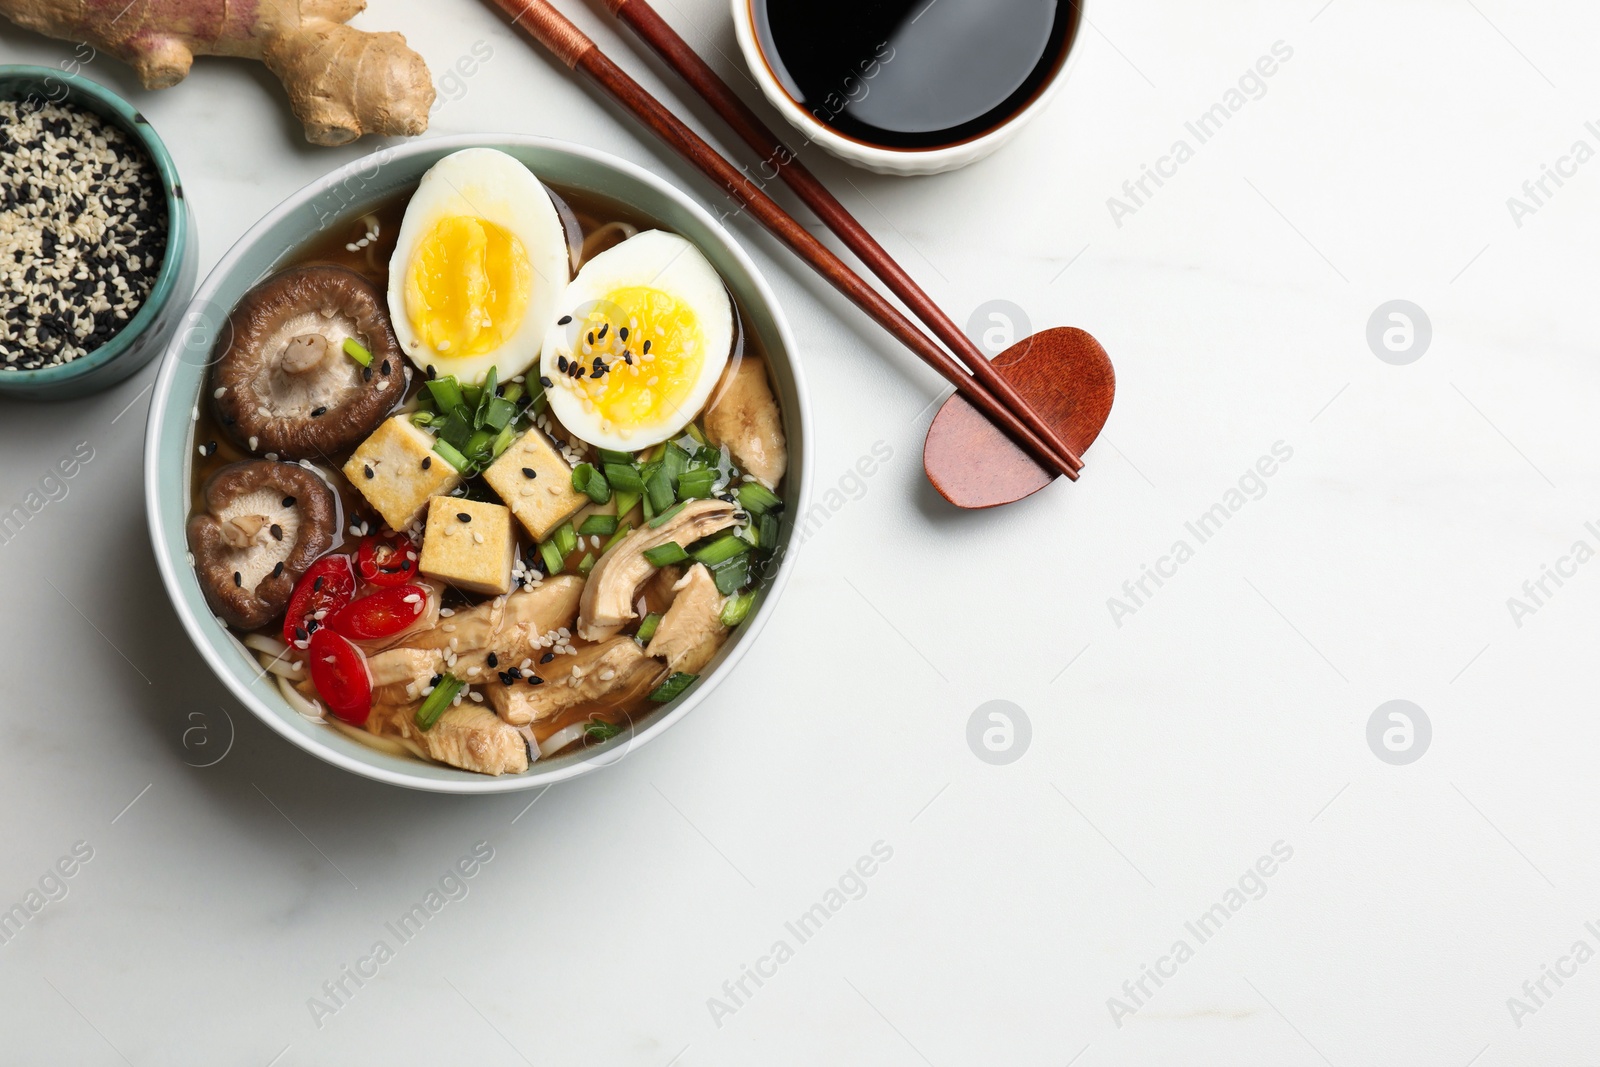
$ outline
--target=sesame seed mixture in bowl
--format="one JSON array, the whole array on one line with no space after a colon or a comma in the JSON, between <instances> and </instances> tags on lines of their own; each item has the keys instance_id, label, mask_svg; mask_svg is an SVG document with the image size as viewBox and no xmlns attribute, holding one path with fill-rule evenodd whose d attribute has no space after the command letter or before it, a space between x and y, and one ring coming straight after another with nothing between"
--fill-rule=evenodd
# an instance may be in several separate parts
<instances>
[{"instance_id":1,"label":"sesame seed mixture in bowl","mask_svg":"<svg viewBox=\"0 0 1600 1067\"><path fill-rule=\"evenodd\" d=\"M135 373L161 351L194 284L197 258L189 211L170 155L143 115L109 90L85 78L54 68L0 65L0 394L27 399L68 399L107 388Z\"/></svg>"},{"instance_id":2,"label":"sesame seed mixture in bowl","mask_svg":"<svg viewBox=\"0 0 1600 1067\"><path fill-rule=\"evenodd\" d=\"M167 238L167 211L159 173L144 148L98 115L69 104L0 100L0 262L6 282L0 293L0 370L31 370L76 360L108 341L126 327L151 292L164 257Z\"/></svg>"}]
</instances>

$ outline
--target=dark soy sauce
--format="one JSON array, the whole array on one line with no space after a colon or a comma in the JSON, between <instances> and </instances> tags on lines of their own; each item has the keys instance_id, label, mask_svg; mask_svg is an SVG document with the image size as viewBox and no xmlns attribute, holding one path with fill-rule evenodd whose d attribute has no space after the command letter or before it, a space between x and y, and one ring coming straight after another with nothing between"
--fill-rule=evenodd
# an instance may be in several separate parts
<instances>
[{"instance_id":1,"label":"dark soy sauce","mask_svg":"<svg viewBox=\"0 0 1600 1067\"><path fill-rule=\"evenodd\" d=\"M882 146L917 149L952 145L987 133L1026 107L1059 70L1078 28L1081 8L1072 0L751 0L761 47L784 90L821 123L848 137Z\"/></svg>"}]
</instances>

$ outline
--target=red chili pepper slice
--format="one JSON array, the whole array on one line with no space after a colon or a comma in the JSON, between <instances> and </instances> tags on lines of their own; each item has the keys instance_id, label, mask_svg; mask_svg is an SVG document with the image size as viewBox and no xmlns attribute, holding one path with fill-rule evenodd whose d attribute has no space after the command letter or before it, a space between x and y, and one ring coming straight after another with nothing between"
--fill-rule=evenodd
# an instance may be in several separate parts
<instances>
[{"instance_id":1,"label":"red chili pepper slice","mask_svg":"<svg viewBox=\"0 0 1600 1067\"><path fill-rule=\"evenodd\" d=\"M319 695L336 717L353 725L364 725L370 713L372 700L372 679L365 657L354 644L327 628L319 628L310 638L308 661L310 675Z\"/></svg>"},{"instance_id":2,"label":"red chili pepper slice","mask_svg":"<svg viewBox=\"0 0 1600 1067\"><path fill-rule=\"evenodd\" d=\"M342 554L324 556L307 569L292 594L284 620L283 640L291 645L308 639L322 624L312 617L319 611L325 611L323 620L350 602L354 596L356 581L349 557Z\"/></svg>"},{"instance_id":3,"label":"red chili pepper slice","mask_svg":"<svg viewBox=\"0 0 1600 1067\"><path fill-rule=\"evenodd\" d=\"M430 591L422 585L406 585L388 589L357 599L325 619L325 626L353 641L368 641L390 637L401 632L413 624L425 612Z\"/></svg>"},{"instance_id":4,"label":"red chili pepper slice","mask_svg":"<svg viewBox=\"0 0 1600 1067\"><path fill-rule=\"evenodd\" d=\"M356 561L356 570L362 580L382 588L393 588L411 581L415 575L418 558L417 549L411 540L403 535L396 534L391 536L373 535L364 539L359 546Z\"/></svg>"}]
</instances>

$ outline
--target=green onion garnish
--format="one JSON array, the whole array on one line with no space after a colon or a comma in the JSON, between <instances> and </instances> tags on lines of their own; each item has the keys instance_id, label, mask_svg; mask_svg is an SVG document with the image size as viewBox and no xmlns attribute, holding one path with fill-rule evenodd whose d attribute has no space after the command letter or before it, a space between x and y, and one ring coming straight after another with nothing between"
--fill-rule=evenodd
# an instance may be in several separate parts
<instances>
[{"instance_id":1,"label":"green onion garnish","mask_svg":"<svg viewBox=\"0 0 1600 1067\"><path fill-rule=\"evenodd\" d=\"M724 626L731 628L736 627L747 617L755 601L755 591L749 591L730 598L724 605L720 614L720 620Z\"/></svg>"},{"instance_id":2,"label":"green onion garnish","mask_svg":"<svg viewBox=\"0 0 1600 1067\"><path fill-rule=\"evenodd\" d=\"M717 565L749 551L751 544L741 537L732 533L726 534L695 550L692 555L696 560L710 566Z\"/></svg>"},{"instance_id":3,"label":"green onion garnish","mask_svg":"<svg viewBox=\"0 0 1600 1067\"><path fill-rule=\"evenodd\" d=\"M677 494L681 500L710 498L718 472L711 469L691 469L686 471L679 477Z\"/></svg>"},{"instance_id":4,"label":"green onion garnish","mask_svg":"<svg viewBox=\"0 0 1600 1067\"><path fill-rule=\"evenodd\" d=\"M697 679L697 675L684 672L675 672L648 695L648 699L654 702L663 703L671 701L680 695Z\"/></svg>"},{"instance_id":5,"label":"green onion garnish","mask_svg":"<svg viewBox=\"0 0 1600 1067\"><path fill-rule=\"evenodd\" d=\"M464 406L465 402L459 383L453 376L446 376L429 380L426 385L441 413L449 414Z\"/></svg>"},{"instance_id":6,"label":"green onion garnish","mask_svg":"<svg viewBox=\"0 0 1600 1067\"><path fill-rule=\"evenodd\" d=\"M681 502L676 504L652 518L647 524L651 528L657 528L664 524L675 516L685 507L687 502Z\"/></svg>"},{"instance_id":7,"label":"green onion garnish","mask_svg":"<svg viewBox=\"0 0 1600 1067\"><path fill-rule=\"evenodd\" d=\"M523 383L512 382L505 387L501 392L501 397L514 405L523 396L525 389Z\"/></svg>"},{"instance_id":8,"label":"green onion garnish","mask_svg":"<svg viewBox=\"0 0 1600 1067\"><path fill-rule=\"evenodd\" d=\"M578 573L583 576L587 577L595 564L596 558L593 552L589 552L584 555L577 568Z\"/></svg>"},{"instance_id":9,"label":"green onion garnish","mask_svg":"<svg viewBox=\"0 0 1600 1067\"><path fill-rule=\"evenodd\" d=\"M500 430L492 442L491 452L493 457L497 458L506 451L515 440L517 435L513 426L508 425Z\"/></svg>"},{"instance_id":10,"label":"green onion garnish","mask_svg":"<svg viewBox=\"0 0 1600 1067\"><path fill-rule=\"evenodd\" d=\"M614 724L600 720L591 720L585 727L585 735L588 739L596 741L605 741L617 736L623 732L622 728Z\"/></svg>"},{"instance_id":11,"label":"green onion garnish","mask_svg":"<svg viewBox=\"0 0 1600 1067\"><path fill-rule=\"evenodd\" d=\"M411 414L410 419L413 425L424 428L430 426L434 421L437 416L432 413L419 410Z\"/></svg>"},{"instance_id":12,"label":"green onion garnish","mask_svg":"<svg viewBox=\"0 0 1600 1067\"><path fill-rule=\"evenodd\" d=\"M372 360L372 353L352 337L347 337L344 341L342 347L344 354L363 367L370 367Z\"/></svg>"},{"instance_id":13,"label":"green onion garnish","mask_svg":"<svg viewBox=\"0 0 1600 1067\"><path fill-rule=\"evenodd\" d=\"M695 423L691 422L684 428L686 433L694 439L699 445L704 447L708 445L708 440L706 436L699 426Z\"/></svg>"},{"instance_id":14,"label":"green onion garnish","mask_svg":"<svg viewBox=\"0 0 1600 1067\"><path fill-rule=\"evenodd\" d=\"M662 618L660 613L649 613L639 627L635 637L642 644L647 645L653 637Z\"/></svg>"},{"instance_id":15,"label":"green onion garnish","mask_svg":"<svg viewBox=\"0 0 1600 1067\"><path fill-rule=\"evenodd\" d=\"M748 556L743 554L710 567L718 591L724 595L731 595L747 584L749 577Z\"/></svg>"},{"instance_id":16,"label":"green onion garnish","mask_svg":"<svg viewBox=\"0 0 1600 1067\"><path fill-rule=\"evenodd\" d=\"M577 533L581 536L599 535L608 536L615 532L618 524L617 516L595 514L587 517L579 528Z\"/></svg>"},{"instance_id":17,"label":"green onion garnish","mask_svg":"<svg viewBox=\"0 0 1600 1067\"><path fill-rule=\"evenodd\" d=\"M645 482L645 490L654 511L658 514L671 507L677 501L674 487L675 479L668 476L665 463L651 473Z\"/></svg>"},{"instance_id":18,"label":"green onion garnish","mask_svg":"<svg viewBox=\"0 0 1600 1067\"><path fill-rule=\"evenodd\" d=\"M451 674L445 672L415 714L414 721L418 728L424 731L431 729L450 706L463 687L463 683Z\"/></svg>"},{"instance_id":19,"label":"green onion garnish","mask_svg":"<svg viewBox=\"0 0 1600 1067\"><path fill-rule=\"evenodd\" d=\"M773 509L782 507L782 499L757 482L744 482L737 491L738 498L745 509L753 514L761 514Z\"/></svg>"},{"instance_id":20,"label":"green onion garnish","mask_svg":"<svg viewBox=\"0 0 1600 1067\"><path fill-rule=\"evenodd\" d=\"M778 540L779 528L779 523L775 515L769 511L760 515L757 521L759 544L764 550L769 552L776 549Z\"/></svg>"},{"instance_id":21,"label":"green onion garnish","mask_svg":"<svg viewBox=\"0 0 1600 1067\"><path fill-rule=\"evenodd\" d=\"M497 396L497 366L491 365L487 374L485 382L481 387L478 399L474 406L473 423L475 428L480 429L487 425L487 415L490 407Z\"/></svg>"},{"instance_id":22,"label":"green onion garnish","mask_svg":"<svg viewBox=\"0 0 1600 1067\"><path fill-rule=\"evenodd\" d=\"M483 421L484 426L497 431L506 428L511 422L516 413L516 405L511 401L502 397L495 397L489 401Z\"/></svg>"},{"instance_id":23,"label":"green onion garnish","mask_svg":"<svg viewBox=\"0 0 1600 1067\"><path fill-rule=\"evenodd\" d=\"M607 461L603 463L605 477L614 489L631 493L643 493L645 484L637 469L630 464L620 464Z\"/></svg>"},{"instance_id":24,"label":"green onion garnish","mask_svg":"<svg viewBox=\"0 0 1600 1067\"><path fill-rule=\"evenodd\" d=\"M631 523L623 522L617 528L610 538L603 546L601 550L602 555L610 550L618 543L625 538L632 529Z\"/></svg>"},{"instance_id":25,"label":"green onion garnish","mask_svg":"<svg viewBox=\"0 0 1600 1067\"><path fill-rule=\"evenodd\" d=\"M643 557L654 566L660 567L681 562L689 558L688 553L677 542L668 542L662 545L646 550L642 553Z\"/></svg>"},{"instance_id":26,"label":"green onion garnish","mask_svg":"<svg viewBox=\"0 0 1600 1067\"><path fill-rule=\"evenodd\" d=\"M440 439L434 442L433 451L459 472L471 469L471 465L464 455L447 441Z\"/></svg>"},{"instance_id":27,"label":"green onion garnish","mask_svg":"<svg viewBox=\"0 0 1600 1067\"><path fill-rule=\"evenodd\" d=\"M611 487L604 475L590 464L581 462L573 469L572 484L575 490L585 493L594 503L603 504L610 501L612 493Z\"/></svg>"},{"instance_id":28,"label":"green onion garnish","mask_svg":"<svg viewBox=\"0 0 1600 1067\"><path fill-rule=\"evenodd\" d=\"M442 425L437 432L441 438L448 441L464 452L468 450L467 444L474 432L470 419L463 413L464 409L458 408L449 412Z\"/></svg>"},{"instance_id":29,"label":"green onion garnish","mask_svg":"<svg viewBox=\"0 0 1600 1067\"><path fill-rule=\"evenodd\" d=\"M547 575L556 575L561 573L564 567L564 561L565 555L551 539L539 544L539 551Z\"/></svg>"},{"instance_id":30,"label":"green onion garnish","mask_svg":"<svg viewBox=\"0 0 1600 1067\"><path fill-rule=\"evenodd\" d=\"M603 464L609 464L632 465L634 456L630 453L616 451L602 448L597 450L598 457Z\"/></svg>"},{"instance_id":31,"label":"green onion garnish","mask_svg":"<svg viewBox=\"0 0 1600 1067\"><path fill-rule=\"evenodd\" d=\"M569 554L577 548L577 540L575 532L570 522L563 524L554 531L551 539L564 555Z\"/></svg>"},{"instance_id":32,"label":"green onion garnish","mask_svg":"<svg viewBox=\"0 0 1600 1067\"><path fill-rule=\"evenodd\" d=\"M636 491L624 491L618 488L615 482L612 482L618 517L626 517L641 500L641 493Z\"/></svg>"},{"instance_id":33,"label":"green onion garnish","mask_svg":"<svg viewBox=\"0 0 1600 1067\"><path fill-rule=\"evenodd\" d=\"M674 486L678 480L688 467L689 457L686 451L673 442L667 442L665 452L661 460L661 468Z\"/></svg>"}]
</instances>

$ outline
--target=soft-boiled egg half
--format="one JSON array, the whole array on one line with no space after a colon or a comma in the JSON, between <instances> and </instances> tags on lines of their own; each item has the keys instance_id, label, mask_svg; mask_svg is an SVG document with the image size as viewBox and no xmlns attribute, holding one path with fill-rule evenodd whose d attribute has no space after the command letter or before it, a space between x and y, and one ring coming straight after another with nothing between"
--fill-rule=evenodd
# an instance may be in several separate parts
<instances>
[{"instance_id":1,"label":"soft-boiled egg half","mask_svg":"<svg viewBox=\"0 0 1600 1067\"><path fill-rule=\"evenodd\" d=\"M407 206L390 266L388 301L393 327L404 352L420 368L434 367L439 375L453 375L464 383L481 383L492 366L502 382L526 370L535 360L570 274L568 245L558 214L545 188L527 167L509 155L493 149L473 148L447 155L426 172Z\"/></svg>"},{"instance_id":2,"label":"soft-boiled egg half","mask_svg":"<svg viewBox=\"0 0 1600 1067\"><path fill-rule=\"evenodd\" d=\"M561 299L558 318L545 339L540 366L552 412L564 427L589 444L618 451L637 451L678 435L703 407L726 365L734 339L734 315L731 300L719 275L699 250L682 237L661 231L644 231L595 256L581 268Z\"/></svg>"}]
</instances>

